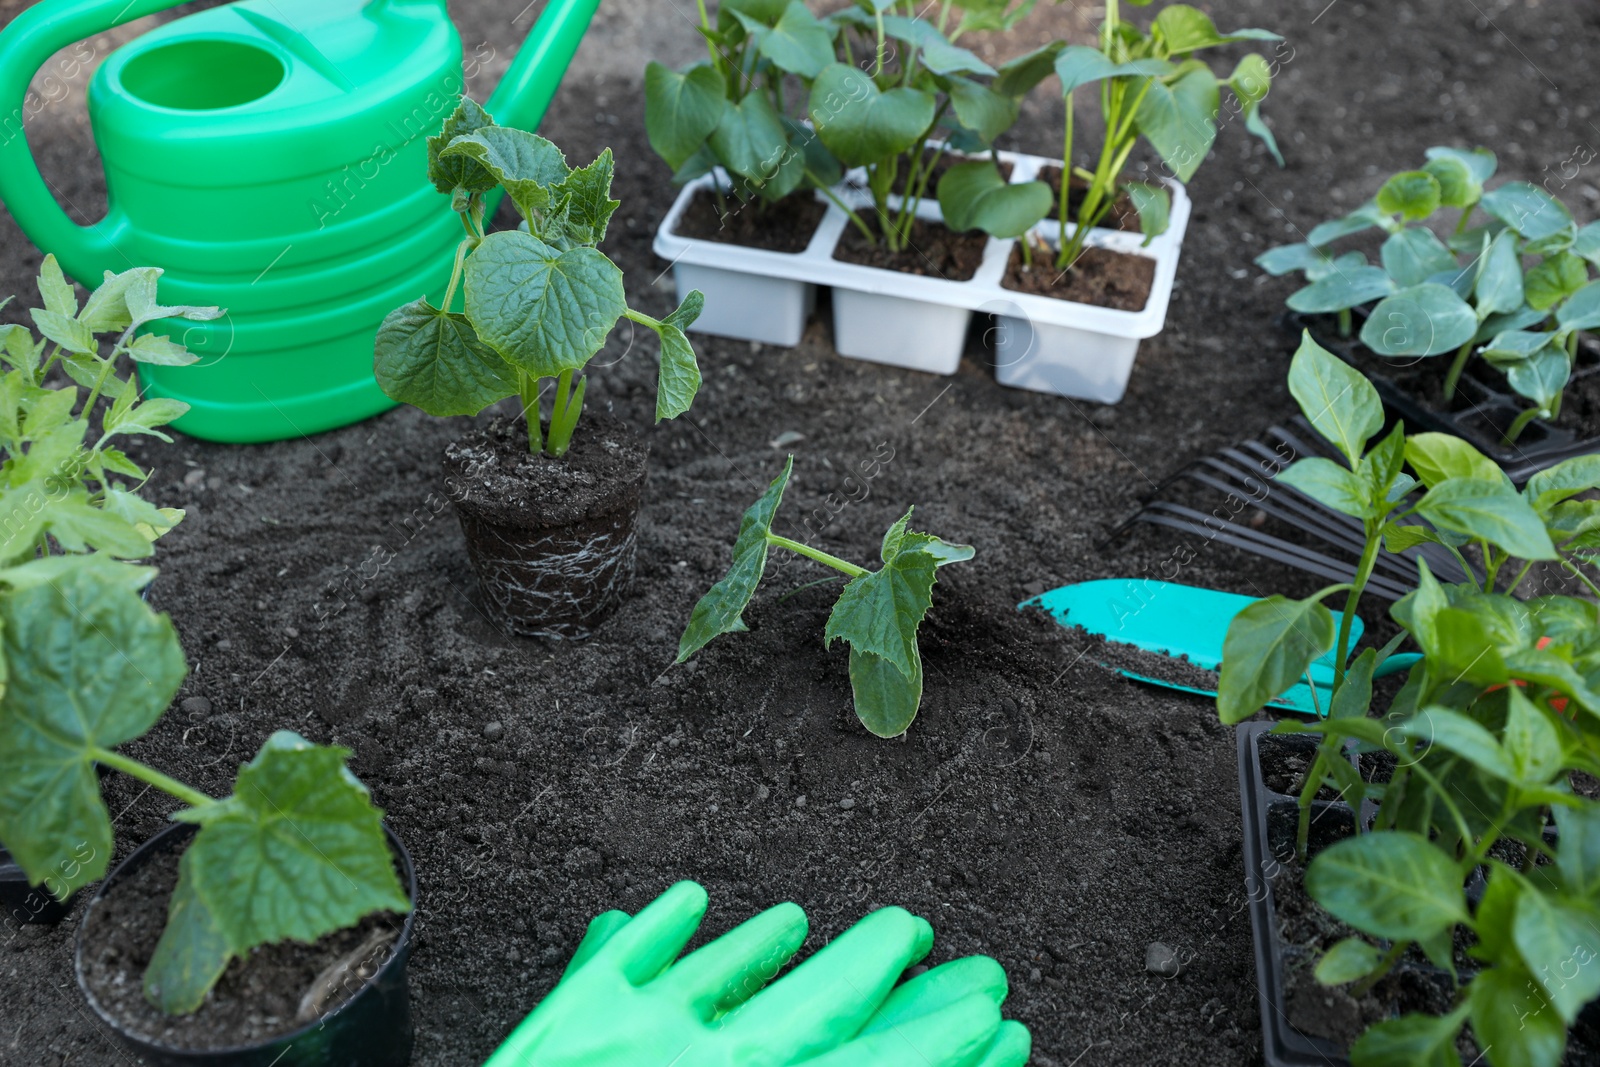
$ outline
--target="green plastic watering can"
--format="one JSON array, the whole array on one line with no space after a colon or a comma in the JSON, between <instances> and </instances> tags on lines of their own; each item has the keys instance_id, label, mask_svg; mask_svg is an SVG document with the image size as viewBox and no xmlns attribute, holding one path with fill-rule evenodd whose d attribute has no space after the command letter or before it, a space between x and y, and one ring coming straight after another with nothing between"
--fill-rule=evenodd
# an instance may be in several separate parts
<instances>
[{"instance_id":1,"label":"green plastic watering can","mask_svg":"<svg viewBox=\"0 0 1600 1067\"><path fill-rule=\"evenodd\" d=\"M186 401L192 410L174 425L192 436L227 442L267 441L304 435L356 422L393 406L372 377L374 336L388 310L424 295L441 300L461 228L448 200L426 183L426 136L437 134L464 89L462 44L441 0L245 0L185 17L139 37L110 55L91 80L87 106L106 174L110 211L97 223L80 227L61 210L41 176L20 127L29 80L58 50L128 21L176 6L180 0L40 0L0 32L0 198L35 244L56 255L69 275L93 289L106 271L147 265L165 268L160 297L166 304L221 305L229 314L213 323L162 322L151 328L181 340L201 361L187 367L140 367L147 393ZM502 125L531 129L541 118L600 0L551 0L486 106Z\"/></svg>"}]
</instances>

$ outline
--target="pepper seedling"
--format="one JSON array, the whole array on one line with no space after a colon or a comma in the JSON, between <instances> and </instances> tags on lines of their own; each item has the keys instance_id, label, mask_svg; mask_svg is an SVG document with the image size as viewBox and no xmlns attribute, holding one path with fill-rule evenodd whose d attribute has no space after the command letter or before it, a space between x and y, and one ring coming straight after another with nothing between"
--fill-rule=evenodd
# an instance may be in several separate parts
<instances>
[{"instance_id":1,"label":"pepper seedling","mask_svg":"<svg viewBox=\"0 0 1600 1067\"><path fill-rule=\"evenodd\" d=\"M0 839L34 885L43 885L60 899L104 875L112 854L113 828L99 788L96 764L120 771L184 803L172 817L200 828L182 857L164 931L143 978L144 995L164 1012L181 1015L196 1010L229 963L260 945L288 939L309 942L379 911L407 912L411 905L398 878L377 810L364 786L346 769L347 749L314 745L287 730L271 734L254 759L241 767L232 794L219 801L117 750L151 730L176 694L188 670L171 619L150 609L137 592L156 572L96 555L52 556L0 570L0 622L6 671L0 705Z\"/></svg>"},{"instance_id":2,"label":"pepper seedling","mask_svg":"<svg viewBox=\"0 0 1600 1067\"><path fill-rule=\"evenodd\" d=\"M1528 182L1512 181L1486 192L1484 186L1498 169L1496 155L1487 148L1429 147L1424 167L1389 176L1372 199L1345 216L1318 224L1303 242L1274 248L1256 258L1257 264L1274 276L1301 271L1309 284L1288 297L1289 308L1304 314L1337 314L1341 336L1353 333L1353 309L1376 301L1360 333L1361 343L1380 356L1406 359L1456 353L1443 381L1443 399L1449 403L1474 353L1504 375L1511 390L1531 402L1506 429L1505 442L1514 443L1533 418L1557 418L1575 363L1580 332L1600 327L1600 282L1590 280L1589 265L1600 266L1600 222L1578 227L1567 207L1545 190ZM1369 264L1362 252L1329 253L1333 241L1375 228L1386 231L1379 265ZM1442 242L1426 224L1446 207L1458 211L1450 239ZM1480 225L1468 227L1479 209L1489 218Z\"/></svg>"},{"instance_id":3,"label":"pepper seedling","mask_svg":"<svg viewBox=\"0 0 1600 1067\"><path fill-rule=\"evenodd\" d=\"M694 290L673 313L660 320L626 306L622 271L597 248L619 203L609 197L614 165L609 148L587 167L570 168L558 146L536 134L499 126L477 103L464 96L437 136L429 137L429 179L441 193L449 194L467 235L457 246L449 285L439 307L422 298L390 312L377 333L374 368L378 383L388 396L436 416L471 415L508 396L520 396L526 417L530 452L560 457L567 452L581 413L588 377L577 377L622 317L653 330L661 340L656 421L687 412L702 381L698 365L684 332L703 308L703 294ZM489 194L498 187L509 196L524 221L517 231L484 232ZM547 435L542 424L539 400L546 379L556 380ZM462 293L463 311L451 310L458 292Z\"/></svg>"},{"instance_id":4,"label":"pepper seedling","mask_svg":"<svg viewBox=\"0 0 1600 1067\"><path fill-rule=\"evenodd\" d=\"M850 646L849 667L856 714L868 731L885 738L904 734L916 717L924 685L917 634L930 605L937 568L973 558L974 548L908 529L911 509L891 526L882 540L882 568L873 572L818 549L773 533L772 526L793 466L792 454L778 477L742 517L730 569L697 603L681 638L677 661L680 665L720 634L746 631L742 616L760 583L771 547L783 548L831 568L849 578L830 614L824 633L826 647L841 638Z\"/></svg>"},{"instance_id":5,"label":"pepper seedling","mask_svg":"<svg viewBox=\"0 0 1600 1067\"><path fill-rule=\"evenodd\" d=\"M1281 166L1283 161L1272 133L1258 111L1271 86L1271 66L1259 53L1242 56L1227 79L1220 79L1194 53L1238 41L1281 41L1278 33L1248 28L1222 34L1208 15L1186 4L1172 4L1159 11L1148 33L1120 16L1120 0L1107 0L1097 46L1071 45L1059 40L1002 65L994 84L1002 93L1022 95L1053 72L1059 79L1066 106L1063 142L1063 167L1057 209L1059 228L1054 257L1057 270L1068 270L1079 259L1089 235L1125 192L1136 210L1147 242L1168 229L1171 197L1159 183L1124 182L1121 173L1141 135L1158 153L1168 169L1181 181L1189 181L1209 154L1216 137L1222 85L1232 92L1247 130L1260 139ZM1106 132L1092 170L1073 166L1075 91L1096 85ZM1073 175L1088 182L1075 216L1070 213L1069 192ZM1025 242L1022 252L1031 259L1031 250ZM1137 7L1151 0L1128 0Z\"/></svg>"},{"instance_id":6,"label":"pepper seedling","mask_svg":"<svg viewBox=\"0 0 1600 1067\"><path fill-rule=\"evenodd\" d=\"M154 507L136 492L150 476L111 443L118 436L147 435L171 441L160 428L188 411L188 404L169 398L142 399L135 377L118 375L120 359L179 367L198 359L166 335L139 334L139 330L160 319L212 320L224 314L218 307L161 306L157 300L159 268L136 268L116 274L109 272L81 309L53 254L44 257L37 283L45 306L29 311L40 339L19 323L0 327L0 359L8 369L0 377L0 442L7 460L0 469L0 566L58 550L73 552L100 550L125 559L149 557L153 541L183 519L183 510ZM47 388L44 381L58 365L75 384ZM91 425L98 418L100 432L91 436Z\"/></svg>"}]
</instances>

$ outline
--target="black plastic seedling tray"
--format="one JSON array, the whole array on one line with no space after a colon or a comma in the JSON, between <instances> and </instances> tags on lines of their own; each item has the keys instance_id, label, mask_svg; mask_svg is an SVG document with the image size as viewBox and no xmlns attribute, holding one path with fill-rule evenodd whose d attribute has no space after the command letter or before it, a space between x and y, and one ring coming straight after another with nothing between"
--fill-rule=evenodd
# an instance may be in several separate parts
<instances>
[{"instance_id":1,"label":"black plastic seedling tray","mask_svg":"<svg viewBox=\"0 0 1600 1067\"><path fill-rule=\"evenodd\" d=\"M11 921L21 924L54 924L64 917L70 906L70 902L61 902L44 888L31 886L26 876L7 850L0 848L0 907Z\"/></svg>"},{"instance_id":2,"label":"black plastic seedling tray","mask_svg":"<svg viewBox=\"0 0 1600 1067\"><path fill-rule=\"evenodd\" d=\"M1504 444L1502 434L1525 407L1514 395L1492 387L1476 376L1471 366L1461 377L1458 388L1471 405L1457 412L1444 411L1422 399L1395 378L1371 370L1383 358L1369 352L1354 335L1345 339L1329 328L1325 317L1288 314L1284 321L1297 335L1307 328L1318 343L1368 375L1386 405L1413 431L1428 430L1458 435L1495 461L1519 486L1537 472L1573 457L1600 452L1600 436L1585 438L1536 418L1526 427L1514 445ZM1571 385L1600 374L1600 366L1585 366L1574 370ZM1365 309L1356 309L1357 325L1365 318ZM1449 360L1449 354L1433 358Z\"/></svg>"}]
</instances>

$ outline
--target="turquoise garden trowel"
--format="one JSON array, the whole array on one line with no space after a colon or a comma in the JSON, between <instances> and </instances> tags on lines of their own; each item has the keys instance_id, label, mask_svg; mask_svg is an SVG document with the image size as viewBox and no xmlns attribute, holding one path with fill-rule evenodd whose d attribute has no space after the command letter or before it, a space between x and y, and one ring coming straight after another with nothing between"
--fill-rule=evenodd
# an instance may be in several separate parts
<instances>
[{"instance_id":1,"label":"turquoise garden trowel","mask_svg":"<svg viewBox=\"0 0 1600 1067\"><path fill-rule=\"evenodd\" d=\"M1107 640L1173 658L1185 658L1195 667L1213 671L1220 669L1225 634L1233 617L1255 599L1247 596L1150 579L1117 578L1093 581L1055 588L1021 603L1018 608L1041 607L1064 625L1080 627ZM1270 702L1267 706L1308 714L1318 714L1332 688L1335 670L1333 651L1312 663L1307 678ZM1214 697L1216 691L1173 682L1116 667L1124 676L1154 685ZM1420 658L1413 654L1391 655L1375 673L1380 677L1404 671ZM1358 643L1364 628L1359 616L1352 621L1351 648Z\"/></svg>"}]
</instances>

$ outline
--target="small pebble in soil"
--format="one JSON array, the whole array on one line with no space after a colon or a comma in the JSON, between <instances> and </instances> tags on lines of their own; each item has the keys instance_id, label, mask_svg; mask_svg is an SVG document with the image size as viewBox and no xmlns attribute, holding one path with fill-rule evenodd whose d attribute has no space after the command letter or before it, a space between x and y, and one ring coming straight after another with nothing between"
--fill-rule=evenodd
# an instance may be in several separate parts
<instances>
[{"instance_id":1,"label":"small pebble in soil","mask_svg":"<svg viewBox=\"0 0 1600 1067\"><path fill-rule=\"evenodd\" d=\"M781 433L769 443L773 449L782 449L797 443L805 439L804 434L792 430L788 430Z\"/></svg>"},{"instance_id":2,"label":"small pebble in soil","mask_svg":"<svg viewBox=\"0 0 1600 1067\"><path fill-rule=\"evenodd\" d=\"M1145 965L1147 972L1166 978L1176 977L1180 972L1181 966L1176 953L1172 948L1161 942L1154 942L1149 945L1146 952Z\"/></svg>"},{"instance_id":3,"label":"small pebble in soil","mask_svg":"<svg viewBox=\"0 0 1600 1067\"><path fill-rule=\"evenodd\" d=\"M212 703L208 698L201 696L193 696L184 699L180 705L181 712L192 718L203 718L209 716L212 710Z\"/></svg>"},{"instance_id":4,"label":"small pebble in soil","mask_svg":"<svg viewBox=\"0 0 1600 1067\"><path fill-rule=\"evenodd\" d=\"M206 471L202 468L195 468L186 473L183 480L183 484L187 487L192 489L201 485L206 480Z\"/></svg>"},{"instance_id":5,"label":"small pebble in soil","mask_svg":"<svg viewBox=\"0 0 1600 1067\"><path fill-rule=\"evenodd\" d=\"M839 806L841 809L848 810L853 809L855 805L855 799L846 796L839 801Z\"/></svg>"},{"instance_id":6,"label":"small pebble in soil","mask_svg":"<svg viewBox=\"0 0 1600 1067\"><path fill-rule=\"evenodd\" d=\"M486 724L483 728L482 732L484 737L488 740L493 741L497 741L503 737L504 733L504 729L503 724L498 721L493 721Z\"/></svg>"},{"instance_id":7,"label":"small pebble in soil","mask_svg":"<svg viewBox=\"0 0 1600 1067\"><path fill-rule=\"evenodd\" d=\"M807 801L806 795L801 795L795 799L794 806L798 808L802 808L806 807Z\"/></svg>"},{"instance_id":8,"label":"small pebble in soil","mask_svg":"<svg viewBox=\"0 0 1600 1067\"><path fill-rule=\"evenodd\" d=\"M226 652L231 650L232 646L231 641L225 638L224 639L217 641L214 647L219 652Z\"/></svg>"}]
</instances>

